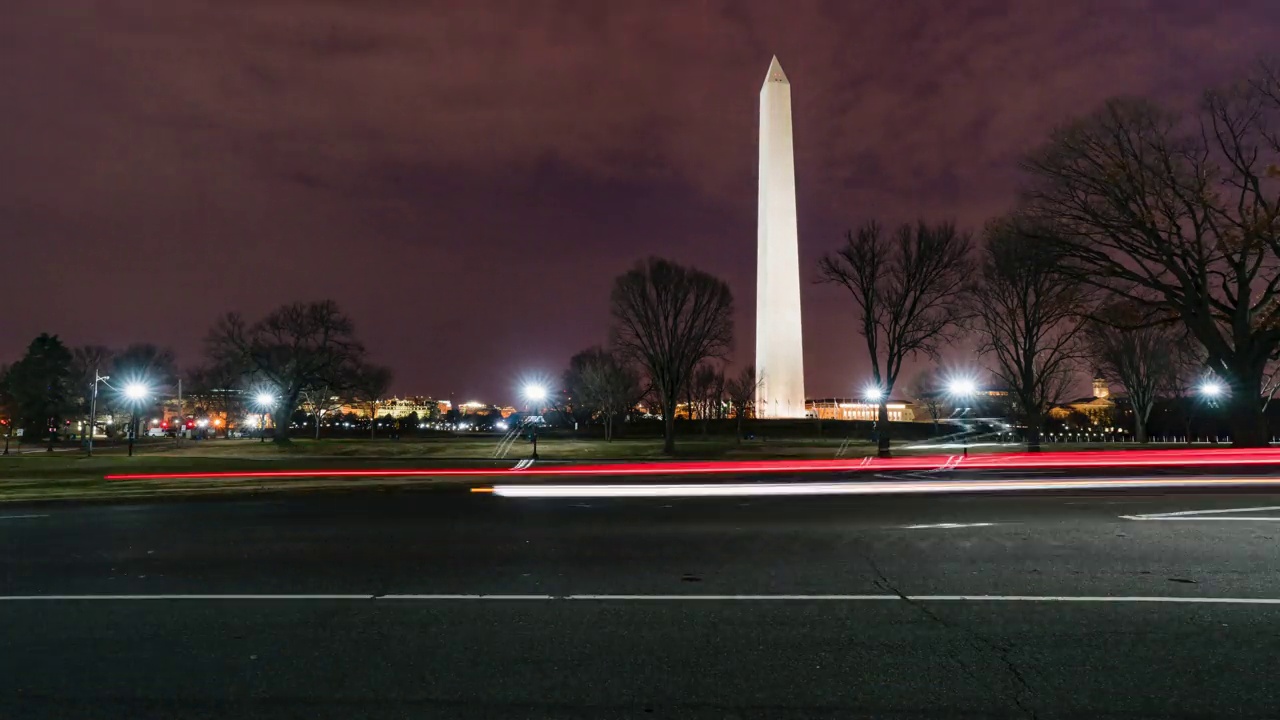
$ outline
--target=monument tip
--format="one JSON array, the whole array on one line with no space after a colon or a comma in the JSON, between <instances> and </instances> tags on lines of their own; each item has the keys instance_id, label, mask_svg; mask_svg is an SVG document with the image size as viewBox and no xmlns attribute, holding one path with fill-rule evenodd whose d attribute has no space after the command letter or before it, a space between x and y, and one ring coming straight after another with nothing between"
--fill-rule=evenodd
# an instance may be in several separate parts
<instances>
[{"instance_id":1,"label":"monument tip","mask_svg":"<svg viewBox=\"0 0 1280 720\"><path fill-rule=\"evenodd\" d=\"M778 60L776 55L772 57L766 78L766 82L777 82L787 84L790 83Z\"/></svg>"}]
</instances>

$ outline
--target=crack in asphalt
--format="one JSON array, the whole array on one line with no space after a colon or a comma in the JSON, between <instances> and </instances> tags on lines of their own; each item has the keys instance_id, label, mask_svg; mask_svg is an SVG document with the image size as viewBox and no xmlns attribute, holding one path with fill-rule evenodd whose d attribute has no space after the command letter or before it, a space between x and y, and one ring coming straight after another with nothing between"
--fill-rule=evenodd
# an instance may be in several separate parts
<instances>
[{"instance_id":1,"label":"crack in asphalt","mask_svg":"<svg viewBox=\"0 0 1280 720\"><path fill-rule=\"evenodd\" d=\"M1024 692L1029 696L1034 696L1035 692L1022 672L1008 654L1012 648L999 644L968 628L948 621L935 613L922 603L917 602L897 588L868 554L864 558L877 578L874 583L878 587L895 595L922 615L946 628L958 631L971 639L975 646L988 650L1002 663L1019 689L1010 698L1016 707L1032 720L1039 720L1035 708L1024 702L1022 696ZM974 679L985 684L985 679L979 675L958 656L952 657L965 673Z\"/></svg>"}]
</instances>

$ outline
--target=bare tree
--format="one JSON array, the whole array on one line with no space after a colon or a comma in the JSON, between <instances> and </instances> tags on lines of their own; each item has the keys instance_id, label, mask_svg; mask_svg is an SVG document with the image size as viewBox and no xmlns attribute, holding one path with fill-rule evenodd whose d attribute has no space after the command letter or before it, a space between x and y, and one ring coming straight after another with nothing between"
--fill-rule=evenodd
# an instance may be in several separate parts
<instances>
[{"instance_id":1,"label":"bare tree","mask_svg":"<svg viewBox=\"0 0 1280 720\"><path fill-rule=\"evenodd\" d=\"M575 356L577 363L571 362L571 369L567 376L572 376L575 384L570 392L584 405L600 416L604 424L606 441L614 439L614 425L616 416L626 413L641 397L642 391L637 373L614 353L595 346Z\"/></svg>"},{"instance_id":2,"label":"bare tree","mask_svg":"<svg viewBox=\"0 0 1280 720\"><path fill-rule=\"evenodd\" d=\"M1067 264L1083 280L1149 309L1155 317L1176 317L1206 350L1208 366L1232 387L1227 404L1236 445L1264 446L1269 438L1261 400L1264 371L1280 346L1280 178L1280 141L1275 123L1280 115L1280 81L1272 68L1264 67L1246 82L1206 93L1195 114L1175 113L1141 100L1112 100L1093 115L1054 132L1047 146L1024 162L1034 181L1030 194L1038 212L1069 231L1056 237Z\"/></svg>"},{"instance_id":3,"label":"bare tree","mask_svg":"<svg viewBox=\"0 0 1280 720\"><path fill-rule=\"evenodd\" d=\"M1170 323L1150 324L1146 321L1144 309L1130 304L1117 304L1103 308L1096 313L1098 320L1087 325L1086 340L1090 357L1104 375L1119 382L1125 390L1134 416L1134 437L1139 444L1148 442L1148 421L1159 395L1176 379L1179 369L1177 354L1172 349L1193 341L1180 331L1181 326Z\"/></svg>"},{"instance_id":4,"label":"bare tree","mask_svg":"<svg viewBox=\"0 0 1280 720\"><path fill-rule=\"evenodd\" d=\"M611 297L614 344L625 357L634 361L646 371L651 385L662 405L664 424L664 453L671 454L675 452L674 415L678 394L687 386L695 367L704 359L724 356L733 340L733 297L728 285L710 274L658 258L650 258L616 279Z\"/></svg>"},{"instance_id":5,"label":"bare tree","mask_svg":"<svg viewBox=\"0 0 1280 720\"><path fill-rule=\"evenodd\" d=\"M154 387L155 385L168 386L176 384L178 374L175 356L172 350L147 343L135 343L112 355L112 366L113 382L124 384L136 381Z\"/></svg>"},{"instance_id":6,"label":"bare tree","mask_svg":"<svg viewBox=\"0 0 1280 720\"><path fill-rule=\"evenodd\" d=\"M696 418L701 421L703 435L707 434L710 420L719 418L723 410L725 379L723 370L713 363L705 361L696 367L690 381L689 390L689 411L691 419Z\"/></svg>"},{"instance_id":7,"label":"bare tree","mask_svg":"<svg viewBox=\"0 0 1280 720\"><path fill-rule=\"evenodd\" d=\"M1160 389L1160 393L1169 398L1174 412L1184 433L1185 441L1189 444L1193 443L1192 431L1196 415L1205 401L1199 390L1206 380L1213 378L1212 371L1206 371L1204 349L1192 342L1185 342L1174 345L1170 350L1174 370L1166 379L1166 384Z\"/></svg>"},{"instance_id":8,"label":"bare tree","mask_svg":"<svg viewBox=\"0 0 1280 720\"><path fill-rule=\"evenodd\" d=\"M992 221L984 231L985 240L971 303L981 340L980 352L994 357L993 374L1008 387L1017 403L1015 412L1025 424L1028 450L1040 450L1040 435L1047 409L1061 400L1072 379L1076 362L1085 353L1082 341L1088 295L1084 287L1071 276L1061 271L1060 260L1051 246L1034 240L1047 231L1029 229L1025 219L1015 217Z\"/></svg>"},{"instance_id":9,"label":"bare tree","mask_svg":"<svg viewBox=\"0 0 1280 720\"><path fill-rule=\"evenodd\" d=\"M350 387L344 387L331 380L305 387L300 394L300 407L313 415L315 424L315 439L319 441L321 423L325 414L335 412L343 405L342 396L349 393ZM349 377L343 379L343 384L348 385L355 379Z\"/></svg>"},{"instance_id":10,"label":"bare tree","mask_svg":"<svg viewBox=\"0 0 1280 720\"><path fill-rule=\"evenodd\" d=\"M939 343L948 338L963 314L960 303L972 264L970 260L971 235L958 232L952 223L903 225L889 236L874 220L846 236L846 243L839 251L820 260L822 281L843 286L851 293L858 309L858 331L866 340L871 362L874 387L879 391L879 456L889 457L890 447L887 403L897 381L904 360L922 353L936 358Z\"/></svg>"},{"instance_id":11,"label":"bare tree","mask_svg":"<svg viewBox=\"0 0 1280 720\"><path fill-rule=\"evenodd\" d=\"M211 414L222 412L225 421L222 426L225 437L230 437L232 423L237 423L243 404L243 391L250 383L243 368L225 363L207 363L190 371L192 394L203 399L207 411Z\"/></svg>"},{"instance_id":12,"label":"bare tree","mask_svg":"<svg viewBox=\"0 0 1280 720\"><path fill-rule=\"evenodd\" d=\"M354 325L333 301L285 304L257 322L249 325L239 313L229 313L217 321L206 338L208 354L215 363L235 367L243 367L260 381L271 385L280 400L272 408L276 442L288 442L290 422L305 389L352 376L365 350L354 335Z\"/></svg>"},{"instance_id":13,"label":"bare tree","mask_svg":"<svg viewBox=\"0 0 1280 720\"><path fill-rule=\"evenodd\" d=\"M589 366L598 363L607 352L598 346L593 346L575 354L570 358L569 365L562 376L562 391L550 394L548 401L555 409L555 413L576 429L580 423L585 424L599 411L598 400L593 394L596 388L587 386Z\"/></svg>"},{"instance_id":14,"label":"bare tree","mask_svg":"<svg viewBox=\"0 0 1280 720\"><path fill-rule=\"evenodd\" d=\"M390 369L382 366L361 363L354 368L349 386L354 401L368 408L370 419L370 439L376 438L377 412L378 403L389 393L392 376Z\"/></svg>"},{"instance_id":15,"label":"bare tree","mask_svg":"<svg viewBox=\"0 0 1280 720\"><path fill-rule=\"evenodd\" d=\"M726 382L725 391L733 411L736 422L736 433L737 441L741 443L743 423L744 419L754 415L754 400L761 383L757 376L754 365L749 365L742 368L737 375Z\"/></svg>"},{"instance_id":16,"label":"bare tree","mask_svg":"<svg viewBox=\"0 0 1280 720\"><path fill-rule=\"evenodd\" d=\"M935 366L931 366L916 375L910 386L913 401L924 408L932 421L934 435L938 434L939 420L949 412L950 405L946 392L946 381L939 369Z\"/></svg>"}]
</instances>

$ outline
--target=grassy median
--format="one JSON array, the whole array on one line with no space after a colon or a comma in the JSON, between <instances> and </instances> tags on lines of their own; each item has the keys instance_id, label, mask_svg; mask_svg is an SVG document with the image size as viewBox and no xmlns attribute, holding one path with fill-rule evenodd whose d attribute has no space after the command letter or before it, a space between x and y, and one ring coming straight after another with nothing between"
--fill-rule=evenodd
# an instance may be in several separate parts
<instances>
[{"instance_id":1,"label":"grassy median","mask_svg":"<svg viewBox=\"0 0 1280 720\"><path fill-rule=\"evenodd\" d=\"M302 438L284 446L250 440L185 441L179 446L171 440L153 440L137 444L135 457L127 457L123 447L98 447L91 458L73 449L47 453L38 448L18 448L15 454L0 458L0 501L118 498L293 491L312 491L377 487L388 488L438 485L442 479L428 476L368 478L316 478L200 479L105 481L104 475L123 473L179 473L342 469L423 470L459 467L508 469L532 453L528 441L518 441L502 454L498 438L465 436L396 440L341 439L316 441ZM676 460L734 460L859 458L875 453L871 443L826 439L796 439L734 442L733 438L711 437L680 438ZM664 460L659 439L598 440L552 437L539 440L540 465ZM1089 445L1052 445L1051 450L1121 450L1141 446L1109 443ZM955 449L922 448L912 449L905 443L895 446L895 454L950 454ZM985 446L972 447L972 452L1018 452L1019 446Z\"/></svg>"}]
</instances>

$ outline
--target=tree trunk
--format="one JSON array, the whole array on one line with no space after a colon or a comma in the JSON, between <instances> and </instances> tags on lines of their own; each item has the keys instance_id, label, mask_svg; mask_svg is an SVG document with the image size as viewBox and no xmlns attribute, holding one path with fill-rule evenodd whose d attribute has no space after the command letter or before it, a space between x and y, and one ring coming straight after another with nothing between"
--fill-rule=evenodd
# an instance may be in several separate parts
<instances>
[{"instance_id":1,"label":"tree trunk","mask_svg":"<svg viewBox=\"0 0 1280 720\"><path fill-rule=\"evenodd\" d=\"M675 430L675 397L673 396L666 400L666 406L664 412L664 440L663 453L669 455L673 455L675 451L674 428Z\"/></svg>"},{"instance_id":2,"label":"tree trunk","mask_svg":"<svg viewBox=\"0 0 1280 720\"><path fill-rule=\"evenodd\" d=\"M1041 430L1043 419L1041 413L1037 411L1029 411L1027 417L1026 443L1028 452L1037 452L1041 451Z\"/></svg>"},{"instance_id":3,"label":"tree trunk","mask_svg":"<svg viewBox=\"0 0 1280 720\"><path fill-rule=\"evenodd\" d=\"M371 440L376 439L376 424L377 420L376 415L376 405L371 410L371 423L370 428L371 434L370 436Z\"/></svg>"},{"instance_id":4,"label":"tree trunk","mask_svg":"<svg viewBox=\"0 0 1280 720\"><path fill-rule=\"evenodd\" d=\"M321 411L317 411L315 414L315 439L318 441L320 438L320 428L322 416Z\"/></svg>"},{"instance_id":5,"label":"tree trunk","mask_svg":"<svg viewBox=\"0 0 1280 720\"><path fill-rule=\"evenodd\" d=\"M292 418L292 408L285 407L286 403L282 403L277 410L270 413L272 418L274 427L273 442L279 444L286 444L290 442L289 424Z\"/></svg>"},{"instance_id":6,"label":"tree trunk","mask_svg":"<svg viewBox=\"0 0 1280 720\"><path fill-rule=\"evenodd\" d=\"M1140 416L1139 412L1135 411L1134 416L1134 433L1136 442L1144 444L1149 442L1148 433L1145 419Z\"/></svg>"},{"instance_id":7,"label":"tree trunk","mask_svg":"<svg viewBox=\"0 0 1280 720\"><path fill-rule=\"evenodd\" d=\"M879 405L877 426L878 432L878 457L885 458L891 457L889 429L888 421L889 422L887 406L887 400L882 400Z\"/></svg>"},{"instance_id":8,"label":"tree trunk","mask_svg":"<svg viewBox=\"0 0 1280 720\"><path fill-rule=\"evenodd\" d=\"M1269 446L1269 436L1266 418L1260 400L1264 366L1260 364L1255 368L1245 367L1238 370L1235 379L1231 384L1231 394L1226 403L1229 414L1228 423L1232 433L1233 447L1248 448Z\"/></svg>"}]
</instances>

